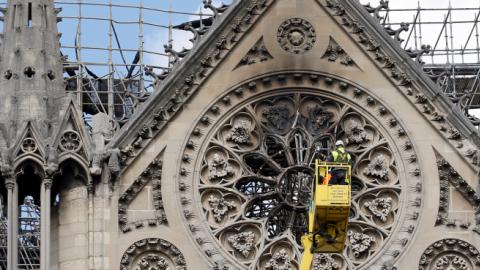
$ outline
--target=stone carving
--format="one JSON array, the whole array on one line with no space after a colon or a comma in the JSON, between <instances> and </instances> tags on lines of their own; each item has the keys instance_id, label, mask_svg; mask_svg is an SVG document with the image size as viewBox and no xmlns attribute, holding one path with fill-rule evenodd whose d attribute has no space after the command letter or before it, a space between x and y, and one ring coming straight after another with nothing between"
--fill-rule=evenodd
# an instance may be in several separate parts
<instances>
[{"instance_id":1,"label":"stone carving","mask_svg":"<svg viewBox=\"0 0 480 270\"><path fill-rule=\"evenodd\" d=\"M311 50L316 42L316 33L314 28L311 23L304 19L300 18L291 18L282 23L279 28L277 32L277 39L280 45L285 51L297 54L301 54Z\"/></svg>"},{"instance_id":2,"label":"stone carving","mask_svg":"<svg viewBox=\"0 0 480 270\"><path fill-rule=\"evenodd\" d=\"M401 23L399 28L397 29L393 29L389 26L385 27L385 31L391 36L392 36L394 40L400 43L401 43L404 41L401 37L400 39L400 34L405 31L406 33L409 29L409 24L407 23Z\"/></svg>"},{"instance_id":3,"label":"stone carving","mask_svg":"<svg viewBox=\"0 0 480 270\"><path fill-rule=\"evenodd\" d=\"M254 266L263 269L276 267L274 261L287 255L279 251L284 247L291 247L290 262L295 269L299 257L301 229L305 226L307 219L306 211L309 200L309 191L314 174L306 164L314 153L315 145L331 145L337 139L344 139L354 133L360 143L348 144L358 165L354 170L352 216L350 221L351 239L353 246L349 247L348 258L355 267L360 267L376 254L385 252L383 247L397 226L399 208L416 208L417 217L421 200L411 205L414 198L407 194L408 200L399 200L406 185L401 184L406 179L400 179L396 168L403 160L390 150L392 142L402 146L409 142L406 133L398 138L399 122L392 127L385 121L373 123L356 111L354 105L347 105L333 98L309 93L299 93L295 95L281 93L255 99L253 95L263 87L274 89L278 85L295 82L304 82L308 84L316 78L298 73L297 77L277 75L267 85L261 82L265 79L259 78L257 83L248 82L220 98L214 106L227 106L236 113L229 115L216 115L208 108L205 114L215 122L211 126L212 131L202 130L201 134L211 134L199 137L194 126L190 140L197 147L193 148L186 143L184 153L190 156L200 155L198 164L184 163L195 174L181 178L187 182L200 176L197 189L194 183L188 186L200 193L204 214L207 218L208 225L220 247L226 250L233 260L248 267ZM233 143L233 134L245 135L247 130L255 135L256 144ZM356 96L352 91L348 91L352 99L371 100L372 111L383 105L371 95ZM231 173L226 181L209 179L211 174L215 175L226 168L229 163ZM414 152L413 147L409 147L403 161L410 166L418 161L409 158ZM378 129L378 125L384 125L395 139L390 139ZM329 87L349 89L349 85L344 86L332 79ZM408 235L415 231L415 220L408 224ZM323 136L331 130L336 130L337 137ZM394 120L388 109L382 116ZM180 188L181 194L190 194L189 188ZM192 216L189 221L192 225L201 220ZM241 120L248 120L252 125L247 129ZM374 160L379 160L380 170L371 164ZM349 264L342 264L340 259L337 264L343 270ZM233 127L241 127L241 132L232 132ZM197 128L206 128L200 120ZM237 100L242 107L232 107ZM221 197L224 202L230 202L230 207L222 204ZM256 91L244 91L254 86ZM213 210L217 204L221 206L218 211ZM241 232L253 232L252 237ZM419 176L409 176L408 181ZM213 163L215 153L217 162Z\"/></svg>"},{"instance_id":4,"label":"stone carving","mask_svg":"<svg viewBox=\"0 0 480 270\"><path fill-rule=\"evenodd\" d=\"M292 269L292 266L291 259L286 249L281 249L273 254L272 258L269 260L265 266L266 270L287 270Z\"/></svg>"},{"instance_id":5,"label":"stone carving","mask_svg":"<svg viewBox=\"0 0 480 270\"><path fill-rule=\"evenodd\" d=\"M356 121L351 121L349 125L346 126L345 130L346 136L347 134L347 139L346 143L349 144L360 144L368 141L367 133L363 127L362 124Z\"/></svg>"},{"instance_id":6,"label":"stone carving","mask_svg":"<svg viewBox=\"0 0 480 270\"><path fill-rule=\"evenodd\" d=\"M223 198L220 198L216 196L212 195L209 196L208 202L212 209L213 215L216 222L220 223L228 213L231 210L235 209L236 207L235 203L232 201L227 201Z\"/></svg>"},{"instance_id":7,"label":"stone carving","mask_svg":"<svg viewBox=\"0 0 480 270\"><path fill-rule=\"evenodd\" d=\"M364 171L365 174L373 177L377 177L381 179L384 179L387 175L388 177L388 167L386 163L385 158L383 155L378 155L369 163L367 167Z\"/></svg>"},{"instance_id":8,"label":"stone carving","mask_svg":"<svg viewBox=\"0 0 480 270\"><path fill-rule=\"evenodd\" d=\"M440 186L440 198L438 211L436 225L444 225L457 226L455 221L449 220L448 216L450 191L449 188L451 184L469 203L472 207L472 211L480 207L480 196L444 158L435 150L435 153L437 161L437 166L439 174ZM464 229L469 229L470 226L459 226ZM463 223L466 224L467 220Z\"/></svg>"},{"instance_id":9,"label":"stone carving","mask_svg":"<svg viewBox=\"0 0 480 270\"><path fill-rule=\"evenodd\" d=\"M319 254L315 256L312 266L312 270L338 270L340 269L340 265L335 261L331 255L327 254Z\"/></svg>"},{"instance_id":10,"label":"stone carving","mask_svg":"<svg viewBox=\"0 0 480 270\"><path fill-rule=\"evenodd\" d=\"M364 204L370 211L373 214L380 219L385 222L392 208L392 198L377 198L372 201L366 202Z\"/></svg>"},{"instance_id":11,"label":"stone carving","mask_svg":"<svg viewBox=\"0 0 480 270\"><path fill-rule=\"evenodd\" d=\"M137 262L137 266L134 270L170 270L169 264L165 258L155 254L149 254L147 255L142 257L138 263Z\"/></svg>"},{"instance_id":12,"label":"stone carving","mask_svg":"<svg viewBox=\"0 0 480 270\"><path fill-rule=\"evenodd\" d=\"M355 65L355 63L353 60L335 40L331 37L330 36L330 41L326 51L324 55L323 54L322 59L328 59L328 61L335 62L338 60L342 65L348 66Z\"/></svg>"},{"instance_id":13,"label":"stone carving","mask_svg":"<svg viewBox=\"0 0 480 270\"><path fill-rule=\"evenodd\" d=\"M372 13L374 18L375 18L379 21L381 21L384 17L380 15L380 12L383 10L388 10L389 5L389 1L387 0L380 0L379 5L376 7L372 7L369 2L365 5L363 5L367 11L367 12Z\"/></svg>"},{"instance_id":14,"label":"stone carving","mask_svg":"<svg viewBox=\"0 0 480 270\"><path fill-rule=\"evenodd\" d=\"M212 159L210 163L209 175L209 179L213 181L220 181L224 179L225 177L229 177L233 175L234 173L233 168L228 164L228 160L227 162L224 157L217 153L214 153Z\"/></svg>"},{"instance_id":15,"label":"stone carving","mask_svg":"<svg viewBox=\"0 0 480 270\"><path fill-rule=\"evenodd\" d=\"M471 269L466 259L462 258L461 256L453 255L444 255L437 259L434 265L434 270L446 270L450 269L467 270Z\"/></svg>"},{"instance_id":16,"label":"stone carving","mask_svg":"<svg viewBox=\"0 0 480 270\"><path fill-rule=\"evenodd\" d=\"M355 257L360 257L361 254L369 250L369 249L375 241L375 238L366 234L361 233L357 232L349 231L347 234L349 243Z\"/></svg>"},{"instance_id":17,"label":"stone carving","mask_svg":"<svg viewBox=\"0 0 480 270\"><path fill-rule=\"evenodd\" d=\"M325 129L330 122L333 116L333 113L318 105L317 105L310 108L309 107L308 114L308 119L314 130L316 130Z\"/></svg>"},{"instance_id":18,"label":"stone carving","mask_svg":"<svg viewBox=\"0 0 480 270\"><path fill-rule=\"evenodd\" d=\"M255 235L253 232L249 231L247 232L243 232L233 235L232 235L227 239L231 246L233 247L239 252L246 258L248 258L255 244Z\"/></svg>"},{"instance_id":19,"label":"stone carving","mask_svg":"<svg viewBox=\"0 0 480 270\"><path fill-rule=\"evenodd\" d=\"M82 141L81 143L80 135L76 132L72 130L69 130L64 132L60 140L59 146L63 151L70 152L76 152L80 150L82 146Z\"/></svg>"},{"instance_id":20,"label":"stone carving","mask_svg":"<svg viewBox=\"0 0 480 270\"><path fill-rule=\"evenodd\" d=\"M120 196L118 200L118 221L121 231L125 233L130 231L134 228L139 229L147 225L150 226L155 226L168 223L164 209L161 189L162 161L163 151L147 168L138 178L134 180L130 187L122 194ZM127 211L130 204L144 188L150 182L152 186L152 190L154 215L153 219L129 221L127 215Z\"/></svg>"},{"instance_id":21,"label":"stone carving","mask_svg":"<svg viewBox=\"0 0 480 270\"><path fill-rule=\"evenodd\" d=\"M33 153L37 151L37 145L35 141L32 137L26 137L22 142L21 147L20 145L21 150L25 153Z\"/></svg>"},{"instance_id":22,"label":"stone carving","mask_svg":"<svg viewBox=\"0 0 480 270\"><path fill-rule=\"evenodd\" d=\"M424 63L421 59L423 55L428 55L426 54L430 53L431 47L430 45L424 45L426 44L422 45L421 44L421 48L416 50L414 49L408 48L410 49L405 50L408 55L416 62L420 64L424 64Z\"/></svg>"},{"instance_id":23,"label":"stone carving","mask_svg":"<svg viewBox=\"0 0 480 270\"><path fill-rule=\"evenodd\" d=\"M179 249L171 243L165 240L157 238L148 238L136 242L127 249L122 257L120 264L120 270L174 270L186 270L187 268L185 258Z\"/></svg>"},{"instance_id":24,"label":"stone carving","mask_svg":"<svg viewBox=\"0 0 480 270\"><path fill-rule=\"evenodd\" d=\"M251 123L245 120L241 120L241 121L236 124L236 125L232 127L232 128L229 135L228 133L227 139L235 143L240 144L249 144L251 143L250 130L249 130Z\"/></svg>"},{"instance_id":25,"label":"stone carving","mask_svg":"<svg viewBox=\"0 0 480 270\"><path fill-rule=\"evenodd\" d=\"M270 53L266 47L262 36L255 44L240 61L236 68L247 65L252 65L260 62L264 62L273 59L273 57Z\"/></svg>"},{"instance_id":26,"label":"stone carving","mask_svg":"<svg viewBox=\"0 0 480 270\"><path fill-rule=\"evenodd\" d=\"M263 116L264 114L266 122L265 120L263 122L276 128L277 129L283 129L288 125L290 116L290 112L289 108L285 105L276 105L268 108L263 111Z\"/></svg>"},{"instance_id":27,"label":"stone carving","mask_svg":"<svg viewBox=\"0 0 480 270\"><path fill-rule=\"evenodd\" d=\"M436 242L431 245L425 250L420 259L419 266L419 270L442 270L453 269L472 270L480 268L480 253L474 246L467 242L461 240L448 238L450 239L443 239Z\"/></svg>"}]
</instances>

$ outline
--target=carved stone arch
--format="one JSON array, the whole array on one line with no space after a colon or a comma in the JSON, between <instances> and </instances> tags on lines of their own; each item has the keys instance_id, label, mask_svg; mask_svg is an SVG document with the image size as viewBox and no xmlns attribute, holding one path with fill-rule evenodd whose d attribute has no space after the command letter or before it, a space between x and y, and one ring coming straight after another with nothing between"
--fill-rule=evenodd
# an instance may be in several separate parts
<instances>
[{"instance_id":1,"label":"carved stone arch","mask_svg":"<svg viewBox=\"0 0 480 270\"><path fill-rule=\"evenodd\" d=\"M84 174L85 180L84 178L85 184L91 183L90 182L90 178L88 162L85 160L83 156L80 156L75 154L69 153L71 154L66 154L60 155L59 160L58 158L59 167L60 171L65 165L69 164L73 165Z\"/></svg>"},{"instance_id":2,"label":"carved stone arch","mask_svg":"<svg viewBox=\"0 0 480 270\"><path fill-rule=\"evenodd\" d=\"M299 194L298 200L290 201L282 194L286 177L298 177L309 180L313 177L306 160L311 160L314 146L332 144L334 139L344 139L355 160L353 186L353 208L346 252L347 262L342 262L340 257L332 258L345 270L350 263L357 267L380 268L385 259L395 261L402 253L415 232L422 206L421 171L415 158L415 146L409 138L400 118L370 91L345 79L313 71L298 71L273 73L256 77L231 88L206 107L191 129L179 162L178 199L183 211L184 219L197 244L213 262L218 263L226 260L240 269L255 267L259 269L269 269L277 257L289 263L289 269L297 269L300 256L299 236L307 217L301 214L307 206ZM188 203L192 201L201 201L200 205ZM297 152L297 143L303 150ZM301 193L301 186L295 192Z\"/></svg>"},{"instance_id":3,"label":"carved stone arch","mask_svg":"<svg viewBox=\"0 0 480 270\"><path fill-rule=\"evenodd\" d=\"M476 247L466 241L458 239L450 238L439 240L430 245L423 253L419 262L419 270L455 269L470 270L474 270L480 268L480 253Z\"/></svg>"},{"instance_id":4,"label":"carved stone arch","mask_svg":"<svg viewBox=\"0 0 480 270\"><path fill-rule=\"evenodd\" d=\"M39 205L41 197L40 195L42 187L41 186L45 177L46 173L40 161L32 157L26 157L18 161L18 164L15 164L14 168L15 175L15 179L18 192L18 202L20 205L27 196L32 196L36 205Z\"/></svg>"},{"instance_id":5,"label":"carved stone arch","mask_svg":"<svg viewBox=\"0 0 480 270\"><path fill-rule=\"evenodd\" d=\"M34 173L34 174L43 179L46 173L45 172L43 164L44 164L43 160L39 159L38 157L32 156L25 156L21 158L16 160L13 164L13 169L15 176L19 177L18 176L24 173L24 170L29 166L33 167Z\"/></svg>"},{"instance_id":6,"label":"carved stone arch","mask_svg":"<svg viewBox=\"0 0 480 270\"><path fill-rule=\"evenodd\" d=\"M181 251L173 244L166 240L158 238L149 238L147 239L139 240L130 246L123 255L120 264L120 270L144 270L154 269L165 270L169 269L186 270L187 266L185 258Z\"/></svg>"},{"instance_id":7,"label":"carved stone arch","mask_svg":"<svg viewBox=\"0 0 480 270\"><path fill-rule=\"evenodd\" d=\"M63 177L69 174L76 179L80 180L82 184L86 186L91 183L91 179L88 168L82 160L77 157L71 156L69 157L60 158L59 163L58 173L54 181L56 180L61 181Z\"/></svg>"}]
</instances>

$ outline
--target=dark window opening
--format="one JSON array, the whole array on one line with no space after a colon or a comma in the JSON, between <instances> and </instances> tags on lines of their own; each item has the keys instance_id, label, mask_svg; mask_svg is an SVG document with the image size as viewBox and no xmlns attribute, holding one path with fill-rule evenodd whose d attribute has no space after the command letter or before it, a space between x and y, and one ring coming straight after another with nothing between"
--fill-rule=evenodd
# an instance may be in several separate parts
<instances>
[{"instance_id":1,"label":"dark window opening","mask_svg":"<svg viewBox=\"0 0 480 270\"><path fill-rule=\"evenodd\" d=\"M28 14L27 25L28 27L32 27L32 2L29 2L28 5Z\"/></svg>"},{"instance_id":2,"label":"dark window opening","mask_svg":"<svg viewBox=\"0 0 480 270\"><path fill-rule=\"evenodd\" d=\"M18 269L38 269L40 266L40 215L40 192L42 181L41 177L36 172L35 167L26 165L23 169L23 174L19 176L17 180L18 188L18 255Z\"/></svg>"},{"instance_id":3,"label":"dark window opening","mask_svg":"<svg viewBox=\"0 0 480 270\"><path fill-rule=\"evenodd\" d=\"M14 30L15 26L16 21L15 23L16 15L17 5L14 5L13 8L12 16L11 25L12 30L13 28Z\"/></svg>"}]
</instances>

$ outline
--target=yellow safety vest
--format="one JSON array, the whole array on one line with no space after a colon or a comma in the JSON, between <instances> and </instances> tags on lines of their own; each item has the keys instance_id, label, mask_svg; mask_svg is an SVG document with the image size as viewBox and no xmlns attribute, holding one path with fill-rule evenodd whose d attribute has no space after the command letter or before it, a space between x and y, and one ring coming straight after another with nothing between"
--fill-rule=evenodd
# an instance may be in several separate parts
<instances>
[{"instance_id":1,"label":"yellow safety vest","mask_svg":"<svg viewBox=\"0 0 480 270\"><path fill-rule=\"evenodd\" d=\"M333 162L342 163L349 163L351 159L351 156L345 151L344 147L340 147L333 151L332 150Z\"/></svg>"}]
</instances>

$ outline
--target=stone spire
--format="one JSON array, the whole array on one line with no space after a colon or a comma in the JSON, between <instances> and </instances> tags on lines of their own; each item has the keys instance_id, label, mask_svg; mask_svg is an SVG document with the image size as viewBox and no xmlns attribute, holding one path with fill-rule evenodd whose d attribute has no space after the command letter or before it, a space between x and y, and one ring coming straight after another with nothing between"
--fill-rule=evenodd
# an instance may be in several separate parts
<instances>
[{"instance_id":1,"label":"stone spire","mask_svg":"<svg viewBox=\"0 0 480 270\"><path fill-rule=\"evenodd\" d=\"M4 14L4 29L0 51L1 55L0 62L0 121L6 142L16 139L15 138L26 121L35 124L44 137L48 137L52 127L58 119L58 109L62 103L65 96L62 62L60 52L59 35L57 27L57 15L61 10L54 8L54 0L9 0L6 9L1 10Z\"/></svg>"}]
</instances>

